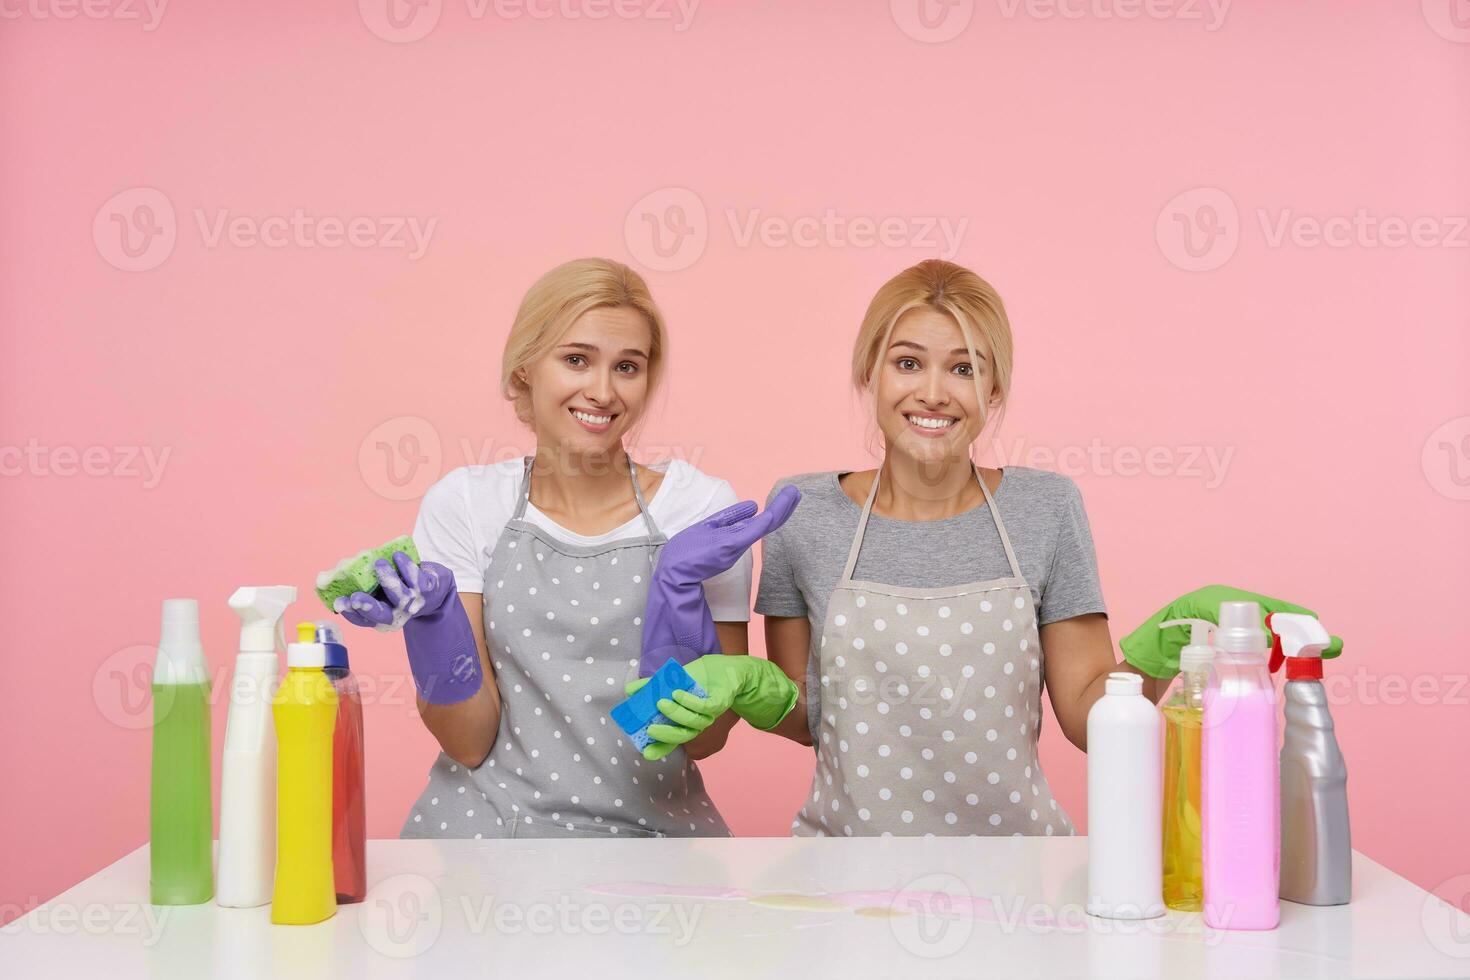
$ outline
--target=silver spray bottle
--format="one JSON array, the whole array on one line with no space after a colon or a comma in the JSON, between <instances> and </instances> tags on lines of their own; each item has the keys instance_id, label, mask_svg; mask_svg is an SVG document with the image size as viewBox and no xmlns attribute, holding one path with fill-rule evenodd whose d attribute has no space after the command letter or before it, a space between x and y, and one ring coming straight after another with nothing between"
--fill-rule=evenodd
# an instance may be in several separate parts
<instances>
[{"instance_id":1,"label":"silver spray bottle","mask_svg":"<svg viewBox=\"0 0 1470 980\"><path fill-rule=\"evenodd\" d=\"M1323 684L1321 654L1332 639L1316 618L1307 615L1276 613L1269 617L1268 626L1277 637L1271 665L1273 671L1285 660L1287 681L1284 687L1285 727L1280 766L1281 847L1280 852L1280 898L1302 904L1328 906L1349 903L1351 890L1351 846L1346 789L1347 769L1336 738Z\"/></svg>"}]
</instances>

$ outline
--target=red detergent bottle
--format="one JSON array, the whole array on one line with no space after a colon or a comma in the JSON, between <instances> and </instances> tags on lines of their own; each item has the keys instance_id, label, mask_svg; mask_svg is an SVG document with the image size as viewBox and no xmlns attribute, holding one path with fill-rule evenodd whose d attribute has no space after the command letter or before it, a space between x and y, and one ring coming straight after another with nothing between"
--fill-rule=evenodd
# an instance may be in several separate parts
<instances>
[{"instance_id":1,"label":"red detergent bottle","mask_svg":"<svg viewBox=\"0 0 1470 980\"><path fill-rule=\"evenodd\" d=\"M326 648L324 668L338 694L338 711L333 744L333 862L337 905L362 902L366 894L365 843L365 780L363 711L358 685L350 671L347 651L334 625L317 622L316 640Z\"/></svg>"}]
</instances>

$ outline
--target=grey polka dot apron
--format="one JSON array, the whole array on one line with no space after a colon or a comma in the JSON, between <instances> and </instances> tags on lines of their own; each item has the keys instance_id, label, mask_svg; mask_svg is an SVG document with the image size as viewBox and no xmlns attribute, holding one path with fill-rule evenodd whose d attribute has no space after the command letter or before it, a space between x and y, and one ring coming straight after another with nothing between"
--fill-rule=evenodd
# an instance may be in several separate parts
<instances>
[{"instance_id":1,"label":"grey polka dot apron","mask_svg":"<svg viewBox=\"0 0 1470 980\"><path fill-rule=\"evenodd\" d=\"M796 836L1072 835L1072 823L1052 796L1037 756L1043 659L1033 601L993 497L976 471L1012 572L1008 578L937 588L908 588L852 579L879 484L876 476L861 514L844 572L832 596L819 648L821 718L816 740L817 764L809 797L791 826Z\"/></svg>"},{"instance_id":2,"label":"grey polka dot apron","mask_svg":"<svg viewBox=\"0 0 1470 980\"><path fill-rule=\"evenodd\" d=\"M565 543L523 518L529 501L531 458L527 457L515 513L502 532L492 554L484 582L484 631L502 703L497 739L488 760L470 771L441 753L403 828L403 837L483 837L730 836L729 829L706 792L698 770L682 748L656 762L646 761L607 715L624 697L624 684L636 676L650 573L666 540L648 512L631 458L632 485L647 534L590 546Z\"/></svg>"}]
</instances>

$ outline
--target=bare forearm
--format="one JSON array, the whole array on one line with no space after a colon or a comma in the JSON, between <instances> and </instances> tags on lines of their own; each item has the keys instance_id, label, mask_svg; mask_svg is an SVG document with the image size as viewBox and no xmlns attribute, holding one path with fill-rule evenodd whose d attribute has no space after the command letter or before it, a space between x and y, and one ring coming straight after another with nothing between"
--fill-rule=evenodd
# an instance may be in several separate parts
<instances>
[{"instance_id":1,"label":"bare forearm","mask_svg":"<svg viewBox=\"0 0 1470 980\"><path fill-rule=\"evenodd\" d=\"M1098 673L1083 689L1074 702L1073 709L1068 713L1071 718L1076 719L1070 729L1064 728L1069 740L1083 751L1087 751L1086 718L1094 703L1104 695L1107 677L1110 673L1121 671L1137 674L1143 678L1143 694L1156 704L1167 688L1168 682L1146 675L1125 661Z\"/></svg>"},{"instance_id":2,"label":"bare forearm","mask_svg":"<svg viewBox=\"0 0 1470 980\"><path fill-rule=\"evenodd\" d=\"M805 686L798 682L799 697L793 707L777 726L769 730L772 734L776 734L792 740L800 744L809 746L813 744L808 724Z\"/></svg>"},{"instance_id":3,"label":"bare forearm","mask_svg":"<svg viewBox=\"0 0 1470 980\"><path fill-rule=\"evenodd\" d=\"M726 712L701 733L684 746L689 759L698 760L706 758L721 750L725 746L730 732L738 720L738 716L730 712Z\"/></svg>"},{"instance_id":4,"label":"bare forearm","mask_svg":"<svg viewBox=\"0 0 1470 980\"><path fill-rule=\"evenodd\" d=\"M421 719L440 745L445 754L458 763L472 769L478 767L490 753L497 735L500 713L499 697L493 677L487 677L480 690L466 700L454 704L435 705L418 698L417 703Z\"/></svg>"}]
</instances>

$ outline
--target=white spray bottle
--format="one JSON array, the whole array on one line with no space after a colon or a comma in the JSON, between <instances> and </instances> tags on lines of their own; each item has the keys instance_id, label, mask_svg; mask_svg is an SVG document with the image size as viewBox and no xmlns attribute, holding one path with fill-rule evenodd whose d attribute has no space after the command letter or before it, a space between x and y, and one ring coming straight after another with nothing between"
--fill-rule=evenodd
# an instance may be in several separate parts
<instances>
[{"instance_id":1,"label":"white spray bottle","mask_svg":"<svg viewBox=\"0 0 1470 980\"><path fill-rule=\"evenodd\" d=\"M1303 904L1325 906L1348 904L1351 894L1351 847L1346 788L1347 775L1322 681L1322 655L1332 637L1314 616L1275 612L1266 621L1276 638L1270 666L1273 673L1285 661L1287 681L1283 689L1285 733L1280 755L1281 846L1280 898Z\"/></svg>"},{"instance_id":2,"label":"white spray bottle","mask_svg":"<svg viewBox=\"0 0 1470 980\"><path fill-rule=\"evenodd\" d=\"M298 597L295 586L240 587L231 597L228 604L241 617L241 639L233 676L223 758L221 797L219 862L216 895L219 906L245 909L270 903L274 883L276 750L271 703L279 667L275 641L285 609Z\"/></svg>"}]
</instances>

